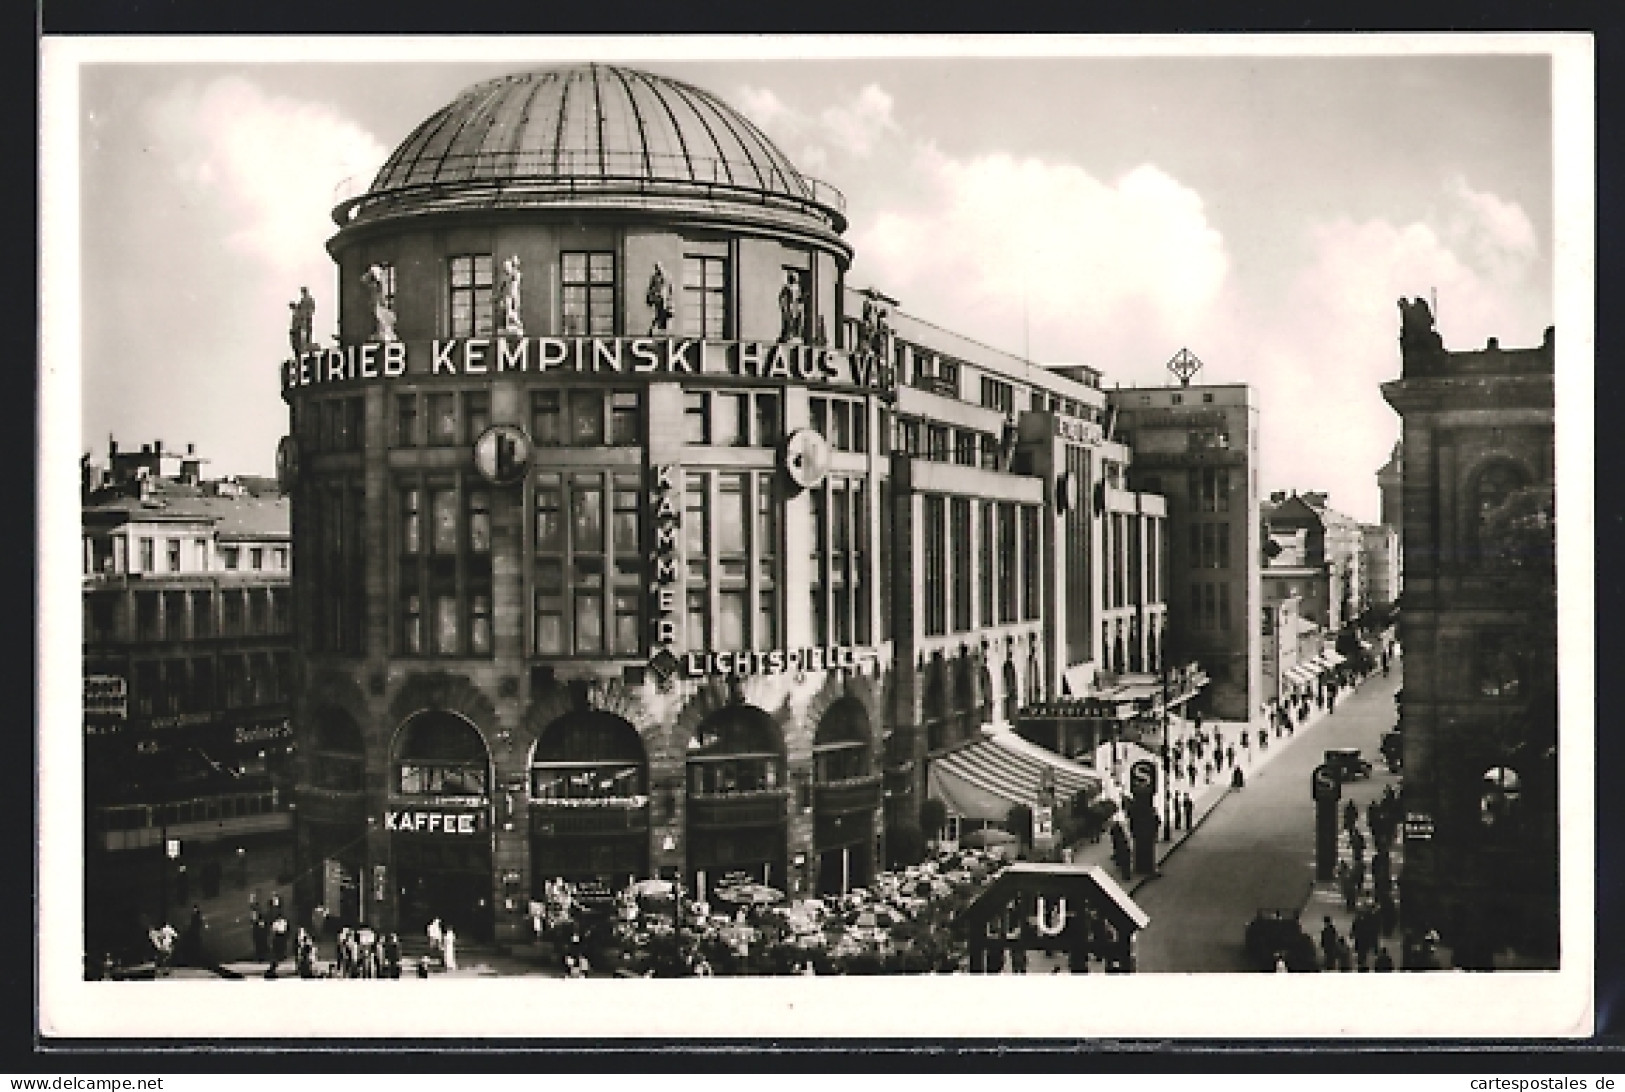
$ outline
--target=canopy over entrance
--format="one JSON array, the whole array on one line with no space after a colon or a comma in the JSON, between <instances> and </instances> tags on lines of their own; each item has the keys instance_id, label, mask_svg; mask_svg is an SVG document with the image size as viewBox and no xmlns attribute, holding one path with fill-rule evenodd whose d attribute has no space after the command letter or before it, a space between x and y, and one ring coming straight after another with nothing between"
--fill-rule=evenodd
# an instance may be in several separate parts
<instances>
[{"instance_id":1,"label":"canopy over entrance","mask_svg":"<svg viewBox=\"0 0 1625 1092\"><path fill-rule=\"evenodd\" d=\"M979 741L931 761L928 770L929 796L942 800L951 816L1002 822L1013 804L1035 804L1048 769L1059 799L1069 799L1083 789L1097 795L1103 787L1101 775L1005 730L991 730Z\"/></svg>"}]
</instances>

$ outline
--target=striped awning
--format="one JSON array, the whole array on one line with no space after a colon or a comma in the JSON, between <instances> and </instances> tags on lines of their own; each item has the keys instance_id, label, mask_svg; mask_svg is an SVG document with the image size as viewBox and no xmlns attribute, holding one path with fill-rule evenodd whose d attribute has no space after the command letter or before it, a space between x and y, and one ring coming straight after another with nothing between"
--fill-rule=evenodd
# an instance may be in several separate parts
<instances>
[{"instance_id":1,"label":"striped awning","mask_svg":"<svg viewBox=\"0 0 1625 1092\"><path fill-rule=\"evenodd\" d=\"M1311 681L1314 676L1313 670L1306 664L1299 664L1289 669L1284 673L1283 678L1291 683L1302 685Z\"/></svg>"},{"instance_id":2,"label":"striped awning","mask_svg":"<svg viewBox=\"0 0 1625 1092\"><path fill-rule=\"evenodd\" d=\"M1007 730L995 730L977 742L930 761L928 768L929 796L942 800L950 815L1001 822L1013 804L1031 805L1037 800L1046 767L1051 771L1057 798L1065 801L1086 788L1098 793L1102 784L1102 777L1085 767L1026 740Z\"/></svg>"}]
</instances>

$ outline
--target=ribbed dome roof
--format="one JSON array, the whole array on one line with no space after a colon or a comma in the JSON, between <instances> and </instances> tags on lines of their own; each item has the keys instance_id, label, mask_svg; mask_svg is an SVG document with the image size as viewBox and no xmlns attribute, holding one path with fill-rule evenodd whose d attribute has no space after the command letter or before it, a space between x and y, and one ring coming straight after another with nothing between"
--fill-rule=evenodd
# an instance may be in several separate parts
<instances>
[{"instance_id":1,"label":"ribbed dome roof","mask_svg":"<svg viewBox=\"0 0 1625 1092\"><path fill-rule=\"evenodd\" d=\"M510 198L528 185L548 190L563 182L598 193L629 188L645 193L701 190L712 199L787 199L796 206L815 206L837 231L844 230L844 198L832 188L803 176L754 124L711 94L687 84L633 69L595 63L519 73L475 84L419 125L383 165L367 194L341 204L334 218L345 224L354 205L362 212L405 199L416 206L437 196L457 197L498 185Z\"/></svg>"}]
</instances>

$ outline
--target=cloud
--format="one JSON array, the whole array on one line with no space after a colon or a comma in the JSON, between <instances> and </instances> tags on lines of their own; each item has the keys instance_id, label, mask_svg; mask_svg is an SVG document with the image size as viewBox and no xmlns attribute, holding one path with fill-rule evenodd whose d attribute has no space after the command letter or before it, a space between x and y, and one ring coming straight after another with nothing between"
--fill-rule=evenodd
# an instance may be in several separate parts
<instances>
[{"instance_id":1,"label":"cloud","mask_svg":"<svg viewBox=\"0 0 1625 1092\"><path fill-rule=\"evenodd\" d=\"M323 258L321 245L332 227L328 214L340 195L337 188L347 180L364 189L389 152L372 135L324 104L268 95L245 78L227 77L199 86L189 83L176 87L154 102L147 113L149 136L161 155L174 163L174 180L189 200L201 202L230 221L223 240L228 247L263 264L271 272L291 277Z\"/></svg>"},{"instance_id":2,"label":"cloud","mask_svg":"<svg viewBox=\"0 0 1625 1092\"><path fill-rule=\"evenodd\" d=\"M910 173L924 185L918 202L882 210L854 233L857 276L900 296L905 310L1003 348L1020 350L1030 331L1032 355L1037 359L1116 363L1123 359L1164 359L1211 321L1231 267L1224 240L1207 218L1201 195L1153 165L1141 165L1113 181L1100 180L1076 165L996 154L961 161L922 145Z\"/></svg>"},{"instance_id":3,"label":"cloud","mask_svg":"<svg viewBox=\"0 0 1625 1092\"><path fill-rule=\"evenodd\" d=\"M1425 220L1400 224L1381 219L1332 218L1311 225L1307 233L1308 260L1296 271L1288 297L1261 328L1250 378L1264 399L1261 430L1265 488L1329 489L1334 506L1366 520L1376 516L1375 476L1399 431L1400 419L1381 397L1380 384L1399 377L1397 298L1437 294L1436 325L1448 349L1477 349L1492 335L1509 347L1537 344L1550 319L1551 299L1529 289L1531 264L1540 251L1534 229L1519 207L1455 181L1446 186L1444 211Z\"/></svg>"},{"instance_id":4,"label":"cloud","mask_svg":"<svg viewBox=\"0 0 1625 1092\"><path fill-rule=\"evenodd\" d=\"M894 98L878 85L871 83L863 87L846 101L838 102L815 115L787 104L770 89L741 86L734 99L741 111L783 146L799 149L796 163L804 169L817 171L828 168L832 148L853 158L868 158L886 137L901 137L901 129L893 116Z\"/></svg>"},{"instance_id":5,"label":"cloud","mask_svg":"<svg viewBox=\"0 0 1625 1092\"><path fill-rule=\"evenodd\" d=\"M825 109L819 116L821 127L828 139L851 154L857 156L867 156L882 137L899 133L899 126L892 116L893 98L874 83L864 86L850 103L835 105Z\"/></svg>"}]
</instances>

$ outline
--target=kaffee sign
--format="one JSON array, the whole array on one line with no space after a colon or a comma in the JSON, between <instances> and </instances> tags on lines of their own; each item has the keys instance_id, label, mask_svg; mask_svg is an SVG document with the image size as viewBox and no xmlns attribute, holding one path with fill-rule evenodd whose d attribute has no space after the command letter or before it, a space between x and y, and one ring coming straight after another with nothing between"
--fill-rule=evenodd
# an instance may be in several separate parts
<instances>
[{"instance_id":1,"label":"kaffee sign","mask_svg":"<svg viewBox=\"0 0 1625 1092\"><path fill-rule=\"evenodd\" d=\"M485 830L485 809L462 809L424 808L420 809L390 809L385 812L385 829L394 832L401 832L464 836L482 834Z\"/></svg>"},{"instance_id":2,"label":"kaffee sign","mask_svg":"<svg viewBox=\"0 0 1625 1092\"><path fill-rule=\"evenodd\" d=\"M875 356L798 343L706 340L675 338L565 338L511 336L406 342L370 342L312 350L282 364L283 393L297 388L420 377L449 377L560 372L660 376L712 376L868 390L890 398L895 392L895 375L889 364Z\"/></svg>"}]
</instances>

